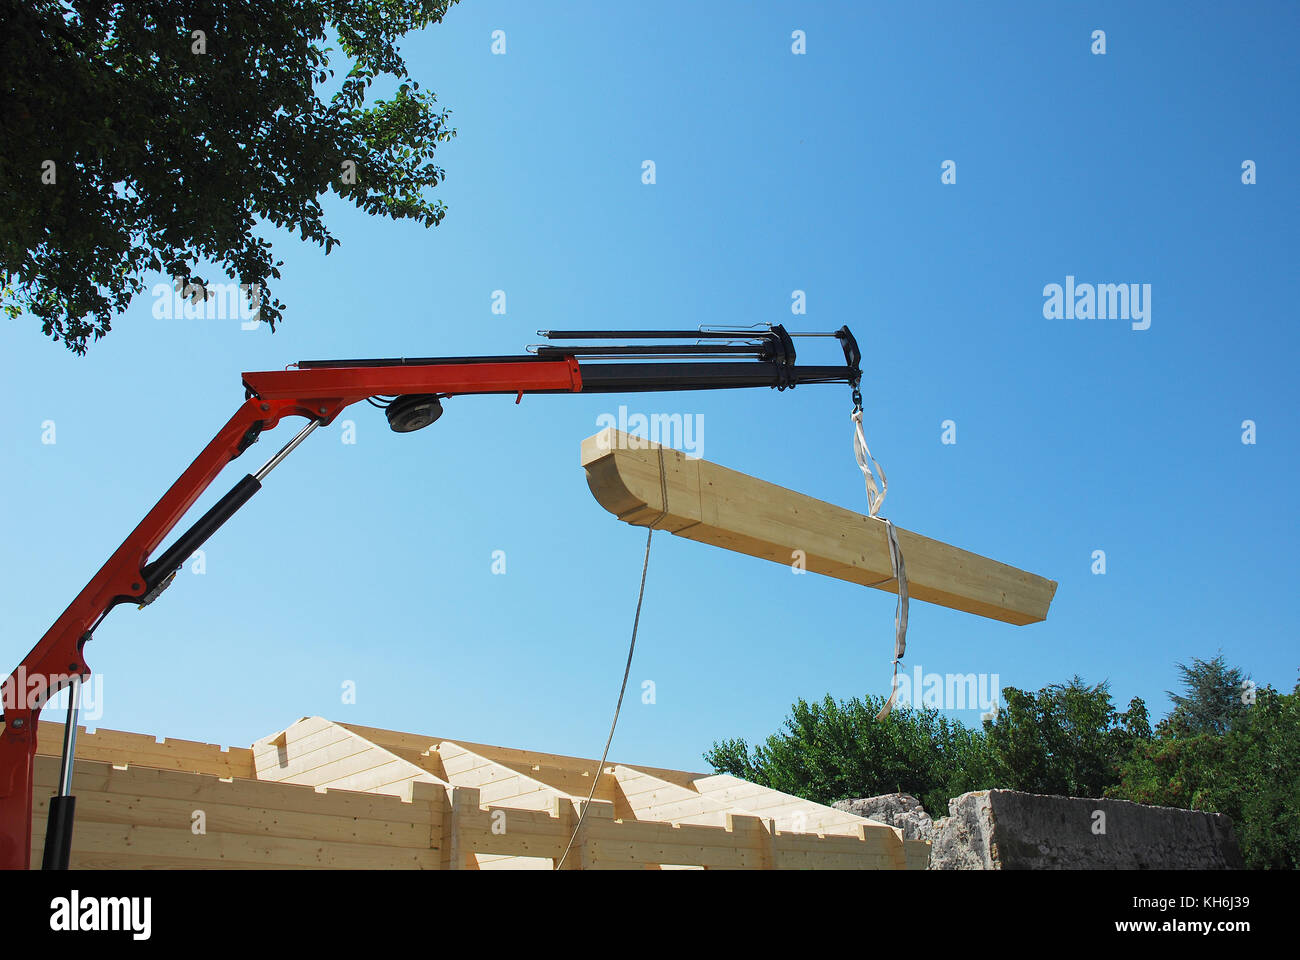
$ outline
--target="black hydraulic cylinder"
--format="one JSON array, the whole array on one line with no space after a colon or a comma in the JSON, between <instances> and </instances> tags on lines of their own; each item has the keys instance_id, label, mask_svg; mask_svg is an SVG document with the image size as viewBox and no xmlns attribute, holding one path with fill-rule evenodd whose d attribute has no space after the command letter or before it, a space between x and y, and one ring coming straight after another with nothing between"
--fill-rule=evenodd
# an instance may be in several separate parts
<instances>
[{"instance_id":1,"label":"black hydraulic cylinder","mask_svg":"<svg viewBox=\"0 0 1300 960\"><path fill-rule=\"evenodd\" d=\"M50 797L42 866L43 870L67 870L69 866L75 810L75 797L70 795Z\"/></svg>"},{"instance_id":2,"label":"black hydraulic cylinder","mask_svg":"<svg viewBox=\"0 0 1300 960\"><path fill-rule=\"evenodd\" d=\"M261 482L251 475L246 475L183 534L156 560L148 564L143 571L147 591L151 591L170 576L261 488Z\"/></svg>"},{"instance_id":3,"label":"black hydraulic cylinder","mask_svg":"<svg viewBox=\"0 0 1300 960\"><path fill-rule=\"evenodd\" d=\"M645 357L664 356L715 356L728 355L756 357L762 353L763 346L724 344L719 345L699 344L667 344L656 346L643 345L583 346L537 346L535 355L545 359L554 359L569 356Z\"/></svg>"},{"instance_id":4,"label":"black hydraulic cylinder","mask_svg":"<svg viewBox=\"0 0 1300 960\"><path fill-rule=\"evenodd\" d=\"M551 340L570 339L692 339L759 340L773 336L771 329L747 329L727 331L680 330L540 330L537 334Z\"/></svg>"}]
</instances>

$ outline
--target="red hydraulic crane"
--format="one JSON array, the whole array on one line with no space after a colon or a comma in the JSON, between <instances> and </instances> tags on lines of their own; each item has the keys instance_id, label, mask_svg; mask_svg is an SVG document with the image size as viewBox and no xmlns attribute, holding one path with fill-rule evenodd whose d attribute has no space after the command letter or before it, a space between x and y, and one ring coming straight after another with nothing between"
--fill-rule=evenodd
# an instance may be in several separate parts
<instances>
[{"instance_id":1,"label":"red hydraulic crane","mask_svg":"<svg viewBox=\"0 0 1300 960\"><path fill-rule=\"evenodd\" d=\"M658 341L640 345L542 345L523 356L303 361L286 370L244 373L246 400L120 546L2 685L4 727L0 734L0 868L29 868L32 836L33 778L39 716L45 703L66 686L70 689L58 794L51 799L44 852L46 869L68 867L75 802L71 789L80 684L91 674L83 649L106 614L120 603L149 604L169 585L184 562L261 488L264 478L317 427L330 424L344 408L363 399L384 408L392 430L405 433L426 427L441 415L443 399L465 394L523 394L620 393L770 387L782 390L809 383L848 383L859 407L860 353L847 326L834 333L793 335L837 337L844 353L844 365L797 366L792 335L778 325L758 330L648 331L541 331L550 340L607 341L618 338ZM305 417L307 424L257 471L244 477L154 560L148 559L228 463L242 455L261 435L289 416Z\"/></svg>"}]
</instances>

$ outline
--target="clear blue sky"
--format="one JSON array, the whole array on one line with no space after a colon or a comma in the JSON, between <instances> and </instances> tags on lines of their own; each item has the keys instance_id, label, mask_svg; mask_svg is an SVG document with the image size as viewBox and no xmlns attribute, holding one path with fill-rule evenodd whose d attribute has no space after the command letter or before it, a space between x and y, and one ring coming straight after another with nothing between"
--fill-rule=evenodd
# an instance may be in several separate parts
<instances>
[{"instance_id":1,"label":"clear blue sky","mask_svg":"<svg viewBox=\"0 0 1300 960\"><path fill-rule=\"evenodd\" d=\"M156 320L146 295L84 359L44 340L30 317L2 324L1 670L17 662L242 399L240 373L311 358L516 353L542 328L784 323L807 331L852 326L865 350L868 439L891 480L885 513L902 526L1060 580L1049 620L1020 628L914 603L907 668L1000 675L1002 684L1032 689L1079 674L1165 714L1178 660L1223 654L1263 683L1290 690L1297 676L1296 472L1297 75L1300 5L1279 4L855 4L701 3L663 14L639 4L467 2L403 47L415 75L452 109L460 137L444 149L446 222L436 229L369 219L337 201L326 206L342 245L330 254L271 233L286 268L275 292L289 305L281 331L242 331L237 320ZM154 607L116 609L86 652L104 682L101 727L242 745L307 715L562 753L597 755L607 733L635 603L644 534L617 522L590 498L577 448L620 397L457 398L434 428L399 437L369 405L352 408L358 442L344 445L339 424L318 432L208 546L204 576L185 572ZM659 534L655 542L630 693L611 755L631 761L698 770L713 739L774 732L794 699L885 693L892 636L892 596ZM703 414L705 457L842 505L865 508L852 451L847 387L631 396L631 411ZM1043 288L1070 275L1082 282L1150 283L1153 322L1043 319ZM286 422L228 470L199 505L202 510L292 434ZM793 289L807 291L808 315L790 315ZM1106 55L1090 54L1092 30L1106 30ZM491 314L493 290L507 291L507 315ZM506 551L507 574L491 574L492 550ZM1091 574L1093 550L1106 551L1107 574ZM495 29L506 31L507 54L490 54ZM806 31L807 54L791 54L794 29ZM1256 162L1258 183L1241 183L1242 161ZM957 184L940 183L943 161L956 162ZM1257 444L1241 443L1244 419L1257 423ZM357 683L357 704L340 703L343 682ZM957 444L940 443L946 419L957 423ZM639 701L644 679L658 688L654 706ZM645 159L656 162L657 184L640 182ZM41 443L45 420L56 422L56 444Z\"/></svg>"}]
</instances>

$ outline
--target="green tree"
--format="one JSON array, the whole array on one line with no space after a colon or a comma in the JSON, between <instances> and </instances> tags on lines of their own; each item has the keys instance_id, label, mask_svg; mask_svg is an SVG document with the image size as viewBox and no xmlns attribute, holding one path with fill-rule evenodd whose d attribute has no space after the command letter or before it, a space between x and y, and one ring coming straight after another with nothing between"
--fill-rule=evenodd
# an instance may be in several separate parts
<instances>
[{"instance_id":1,"label":"green tree","mask_svg":"<svg viewBox=\"0 0 1300 960\"><path fill-rule=\"evenodd\" d=\"M1300 869L1300 684L1289 695L1280 695L1269 686L1258 690L1255 703L1247 709L1239 725L1228 733L1228 761L1224 769L1226 783L1238 799L1231 812L1248 866L1256 868Z\"/></svg>"},{"instance_id":2,"label":"green tree","mask_svg":"<svg viewBox=\"0 0 1300 960\"><path fill-rule=\"evenodd\" d=\"M1006 706L984 724L992 780L998 787L1035 793L1098 798L1119 779L1119 763L1130 755L1134 744L1151 736L1146 706L1140 698L1133 699L1125 713L1115 711L1107 682L1089 686L1077 675L1067 683L1049 685L1035 694L1009 687L1002 691Z\"/></svg>"},{"instance_id":3,"label":"green tree","mask_svg":"<svg viewBox=\"0 0 1300 960\"><path fill-rule=\"evenodd\" d=\"M1108 794L1123 800L1223 813L1231 817L1247 865L1253 868L1300 868L1300 685L1290 694L1279 694L1269 686L1257 689L1254 703L1237 715L1226 733L1188 733L1180 723L1161 723L1155 739L1137 744L1131 756L1121 766L1121 780Z\"/></svg>"},{"instance_id":4,"label":"green tree","mask_svg":"<svg viewBox=\"0 0 1300 960\"><path fill-rule=\"evenodd\" d=\"M903 790L918 797L933 816L945 812L948 799L968 791L995 788L1088 797L1107 796L1145 803L1224 813L1231 817L1248 867L1296 869L1300 864L1300 685L1286 696L1264 686L1243 709L1229 708L1227 724L1214 725L1225 714L1189 706L1158 724L1154 736L1144 702L1134 697L1125 713L1115 711L1107 683L1089 685L1077 676L1066 683L1047 686L1034 693L1011 688L1003 690L1004 707L978 731L946 719L932 709L901 709L879 723L874 718L884 698L796 702L780 731L752 749L743 739L717 741L704 757L714 769L821 803ZM1203 693L1229 690L1240 700L1240 671L1196 660L1188 669L1188 704L1224 704L1224 696ZM1193 678L1219 677L1208 685Z\"/></svg>"},{"instance_id":5,"label":"green tree","mask_svg":"<svg viewBox=\"0 0 1300 960\"><path fill-rule=\"evenodd\" d=\"M1132 754L1121 762L1119 782L1109 787L1106 795L1150 805L1229 812L1219 808L1223 801L1221 776L1227 750L1224 738L1209 734L1171 736L1169 727L1162 723L1158 728L1160 736L1137 745Z\"/></svg>"},{"instance_id":6,"label":"green tree","mask_svg":"<svg viewBox=\"0 0 1300 960\"><path fill-rule=\"evenodd\" d=\"M983 758L983 736L929 708L895 710L886 721L874 720L885 698L850 699L839 703L828 695L821 702L796 701L781 730L750 750L744 740L722 740L703 756L716 772L730 773L768 787L823 803L900 791L915 795L932 814L946 812L948 798L970 790L986 788L987 766Z\"/></svg>"},{"instance_id":7,"label":"green tree","mask_svg":"<svg viewBox=\"0 0 1300 960\"><path fill-rule=\"evenodd\" d=\"M715 741L711 749L704 754L704 758L711 766L715 773L727 774L753 782L758 782L761 775L755 768L751 759L747 742L743 739L725 739L721 741Z\"/></svg>"},{"instance_id":8,"label":"green tree","mask_svg":"<svg viewBox=\"0 0 1300 960\"><path fill-rule=\"evenodd\" d=\"M1167 721L1185 735L1204 734L1224 735L1248 708L1244 696L1248 679L1239 668L1229 666L1221 653L1209 662L1194 657L1190 666L1180 662L1177 667L1182 677L1183 694L1167 692L1175 706Z\"/></svg>"},{"instance_id":9,"label":"green tree","mask_svg":"<svg viewBox=\"0 0 1300 960\"><path fill-rule=\"evenodd\" d=\"M113 315L126 309L150 271L202 286L193 271L206 261L240 281L273 329L285 308L266 288L280 273L269 243L255 232L262 222L290 231L329 250L339 241L324 224L320 197L334 192L367 213L437 225L446 207L424 197L444 176L433 160L434 148L455 135L433 94L411 79L395 44L406 33L440 21L454 0L299 0L290 4L226 0L137 0L123 4L89 0L0 0L4 26L0 33L0 144L0 306L13 318L25 309L40 321L44 333L79 353L109 331ZM378 79L394 89L388 99L366 100ZM326 37L334 38L343 59L335 63Z\"/></svg>"}]
</instances>

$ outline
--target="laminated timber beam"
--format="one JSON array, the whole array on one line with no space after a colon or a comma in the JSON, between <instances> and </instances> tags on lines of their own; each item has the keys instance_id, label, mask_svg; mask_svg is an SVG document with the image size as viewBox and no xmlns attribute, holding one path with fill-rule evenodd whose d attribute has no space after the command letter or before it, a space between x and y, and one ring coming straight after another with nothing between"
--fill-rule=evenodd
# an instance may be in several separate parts
<instances>
[{"instance_id":1,"label":"laminated timber beam","mask_svg":"<svg viewBox=\"0 0 1300 960\"><path fill-rule=\"evenodd\" d=\"M582 442L581 459L591 491L602 507L627 523L663 529L685 538L787 565L801 552L806 570L896 594L884 521L857 513L608 427ZM896 527L912 598L1020 626L1044 620L1057 586L1056 582L936 540Z\"/></svg>"}]
</instances>

